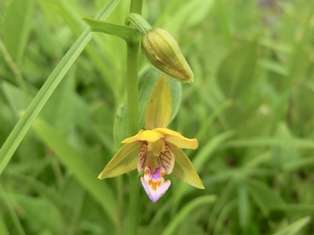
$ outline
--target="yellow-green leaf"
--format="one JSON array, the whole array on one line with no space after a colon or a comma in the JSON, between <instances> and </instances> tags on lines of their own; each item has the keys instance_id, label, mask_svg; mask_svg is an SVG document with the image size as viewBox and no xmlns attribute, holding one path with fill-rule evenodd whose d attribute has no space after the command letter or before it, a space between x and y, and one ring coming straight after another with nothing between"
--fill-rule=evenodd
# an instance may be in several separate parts
<instances>
[{"instance_id":1,"label":"yellow-green leaf","mask_svg":"<svg viewBox=\"0 0 314 235\"><path fill-rule=\"evenodd\" d=\"M62 136L51 126L47 123L41 119L37 118L33 124L32 128L43 142L45 144L54 152L57 158L67 169L71 171L73 175L78 181L95 199L102 207L106 212L109 218L116 224L118 219L117 212L117 207L116 202L114 199L113 193L109 186L104 182L97 179L97 173L93 167L89 164L80 153L80 152L70 145L66 139Z\"/></svg>"}]
</instances>

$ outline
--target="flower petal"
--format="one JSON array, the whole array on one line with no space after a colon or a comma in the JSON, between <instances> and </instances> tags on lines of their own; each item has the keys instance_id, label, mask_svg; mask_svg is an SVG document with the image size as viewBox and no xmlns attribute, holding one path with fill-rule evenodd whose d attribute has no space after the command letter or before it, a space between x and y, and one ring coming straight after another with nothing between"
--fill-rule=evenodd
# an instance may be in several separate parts
<instances>
[{"instance_id":1,"label":"flower petal","mask_svg":"<svg viewBox=\"0 0 314 235\"><path fill-rule=\"evenodd\" d=\"M142 141L146 141L151 143L163 138L164 136L159 132L152 130L144 130L142 131L137 134L137 138Z\"/></svg>"},{"instance_id":2,"label":"flower petal","mask_svg":"<svg viewBox=\"0 0 314 235\"><path fill-rule=\"evenodd\" d=\"M153 203L154 202L155 202L167 191L171 184L170 180L165 181L163 177L165 173L164 171L159 168L156 169L155 173L151 173L151 169L149 166L145 166L144 176L141 179L142 184L145 190L145 191Z\"/></svg>"},{"instance_id":3,"label":"flower petal","mask_svg":"<svg viewBox=\"0 0 314 235\"><path fill-rule=\"evenodd\" d=\"M122 147L117 153L109 162L105 167L98 177L100 179L109 178L117 176L131 171L135 169L136 169L138 152L139 148L140 148L141 142L132 142L134 143L127 144Z\"/></svg>"},{"instance_id":4,"label":"flower petal","mask_svg":"<svg viewBox=\"0 0 314 235\"><path fill-rule=\"evenodd\" d=\"M189 159L186 155L181 149L174 146L171 146L172 149L174 153L176 160L176 162L174 168L172 172L172 175L178 178L195 187L202 189L204 189L203 183L202 182L198 175Z\"/></svg>"},{"instance_id":5,"label":"flower petal","mask_svg":"<svg viewBox=\"0 0 314 235\"><path fill-rule=\"evenodd\" d=\"M130 143L138 141L146 141L151 143L163 138L165 137L159 132L151 130L140 130L136 135L125 139L120 143Z\"/></svg>"},{"instance_id":6,"label":"flower petal","mask_svg":"<svg viewBox=\"0 0 314 235\"><path fill-rule=\"evenodd\" d=\"M159 167L164 170L166 174L171 174L175 165L175 157L171 148L169 145L165 145L165 151L161 153L159 157L157 159Z\"/></svg>"},{"instance_id":7,"label":"flower petal","mask_svg":"<svg viewBox=\"0 0 314 235\"><path fill-rule=\"evenodd\" d=\"M147 148L147 143L143 142L139 150L138 155L137 166L138 172L142 172L144 171L147 158L148 153Z\"/></svg>"},{"instance_id":8,"label":"flower petal","mask_svg":"<svg viewBox=\"0 0 314 235\"><path fill-rule=\"evenodd\" d=\"M176 132L167 128L155 128L154 131L157 131L164 135L164 139L163 140L167 143L174 145L179 148L190 149L196 149L198 146L198 141L195 139L189 139L183 136L178 132Z\"/></svg>"},{"instance_id":9,"label":"flower petal","mask_svg":"<svg viewBox=\"0 0 314 235\"><path fill-rule=\"evenodd\" d=\"M158 127L167 127L169 123L171 117L172 111L172 97L170 89L168 82L168 78L164 76L162 76L158 81L156 84L150 97L146 109L145 122L146 120L146 129L151 130Z\"/></svg>"},{"instance_id":10,"label":"flower petal","mask_svg":"<svg viewBox=\"0 0 314 235\"><path fill-rule=\"evenodd\" d=\"M138 141L140 141L138 137L139 133L142 131L143 130L139 131L140 132L134 136L124 139L121 143L126 144Z\"/></svg>"}]
</instances>

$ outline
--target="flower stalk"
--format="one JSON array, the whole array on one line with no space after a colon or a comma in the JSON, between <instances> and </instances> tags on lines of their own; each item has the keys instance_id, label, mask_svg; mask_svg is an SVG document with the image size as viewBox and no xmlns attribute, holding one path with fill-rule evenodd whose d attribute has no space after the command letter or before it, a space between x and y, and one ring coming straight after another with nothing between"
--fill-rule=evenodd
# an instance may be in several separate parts
<instances>
[{"instance_id":1,"label":"flower stalk","mask_svg":"<svg viewBox=\"0 0 314 235\"><path fill-rule=\"evenodd\" d=\"M127 46L127 82L126 80L127 88L128 112L129 128L129 134L131 135L135 134L138 130L138 124L139 126L138 119L139 121L138 104L138 71L137 67L138 61L139 41L138 43L132 44L128 43Z\"/></svg>"},{"instance_id":2,"label":"flower stalk","mask_svg":"<svg viewBox=\"0 0 314 235\"><path fill-rule=\"evenodd\" d=\"M137 67L138 59L139 43L132 45L128 43L127 46L127 92L128 106L129 134L132 135L137 132L139 123L138 122L139 118L138 109L138 74ZM129 221L129 227L128 232L130 235L137 234L138 219L139 213L138 214L139 207L138 198L139 188L139 184L137 176L137 172L131 172L129 175L130 186Z\"/></svg>"},{"instance_id":3,"label":"flower stalk","mask_svg":"<svg viewBox=\"0 0 314 235\"><path fill-rule=\"evenodd\" d=\"M138 109L138 57L140 42L132 44L127 42L127 91L129 123L129 134L132 135L138 130L138 122L139 118ZM128 234L132 235L136 235L138 232L139 205L139 184L137 174L137 172L132 172L129 174L130 186L129 211L128 228ZM130 5L130 13L134 13L141 14L142 10L143 0L131 0Z\"/></svg>"}]
</instances>

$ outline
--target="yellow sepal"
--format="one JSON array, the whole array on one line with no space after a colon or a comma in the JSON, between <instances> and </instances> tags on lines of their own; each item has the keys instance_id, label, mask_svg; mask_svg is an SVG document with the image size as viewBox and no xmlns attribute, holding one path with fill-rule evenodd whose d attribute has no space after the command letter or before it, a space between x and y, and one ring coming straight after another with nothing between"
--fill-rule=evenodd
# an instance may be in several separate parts
<instances>
[{"instance_id":1,"label":"yellow sepal","mask_svg":"<svg viewBox=\"0 0 314 235\"><path fill-rule=\"evenodd\" d=\"M117 176L131 171L137 168L137 157L140 146L143 143L139 142L133 142L128 144L127 144L120 148L120 149L117 153L109 162L105 167L98 177L100 179L109 178Z\"/></svg>"},{"instance_id":2,"label":"yellow sepal","mask_svg":"<svg viewBox=\"0 0 314 235\"><path fill-rule=\"evenodd\" d=\"M189 139L183 136L178 132L171 130L167 128L157 128L153 130L156 131L157 131L164 135L164 139L163 140L168 143L172 144L179 148L188 149L196 149L198 146L198 141L195 139Z\"/></svg>"},{"instance_id":3,"label":"yellow sepal","mask_svg":"<svg viewBox=\"0 0 314 235\"><path fill-rule=\"evenodd\" d=\"M146 109L145 122L146 120L146 129L151 130L158 127L167 127L169 123L171 117L172 111L172 97L167 77L163 76L157 82L149 99Z\"/></svg>"},{"instance_id":4,"label":"yellow sepal","mask_svg":"<svg viewBox=\"0 0 314 235\"><path fill-rule=\"evenodd\" d=\"M171 174L179 179L184 181L189 184L195 187L200 189L204 189L205 188L200 178L194 168L191 162L184 152L181 149L171 145L172 150L175 156L175 160L176 162L173 170Z\"/></svg>"}]
</instances>

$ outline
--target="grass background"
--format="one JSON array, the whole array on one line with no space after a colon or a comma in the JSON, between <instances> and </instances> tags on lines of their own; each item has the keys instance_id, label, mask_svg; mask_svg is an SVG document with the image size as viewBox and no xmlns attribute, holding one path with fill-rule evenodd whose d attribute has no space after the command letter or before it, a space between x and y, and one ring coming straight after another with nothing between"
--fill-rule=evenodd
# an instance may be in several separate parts
<instances>
[{"instance_id":1,"label":"grass background","mask_svg":"<svg viewBox=\"0 0 314 235\"><path fill-rule=\"evenodd\" d=\"M140 188L140 219L139 234L309 234L313 234L314 195L313 116L314 84L313 55L314 1L226 0L144 0L143 16L154 26L166 29L176 38L195 75L195 82L191 85L182 85L182 95L179 84L173 83L181 102L178 112L170 127L191 138L196 137L200 145L196 151L186 151L203 181L206 190L195 189L171 177L172 185L168 192L154 205ZM125 102L126 45L120 38L101 34L90 34L82 18L93 17L102 9L102 16L107 22L123 24L128 13L129 1L79 0L1 0L0 5L0 139L1 146L0 168L3 172L0 177L0 234L122 234L127 232L129 182L126 176L100 181L96 177L120 146L119 142L125 135ZM141 82L140 91L143 95L139 105L145 105L144 96L150 85L144 82L157 76L140 57ZM6 140L14 127L13 136ZM27 131L37 116L33 126Z\"/></svg>"}]
</instances>

